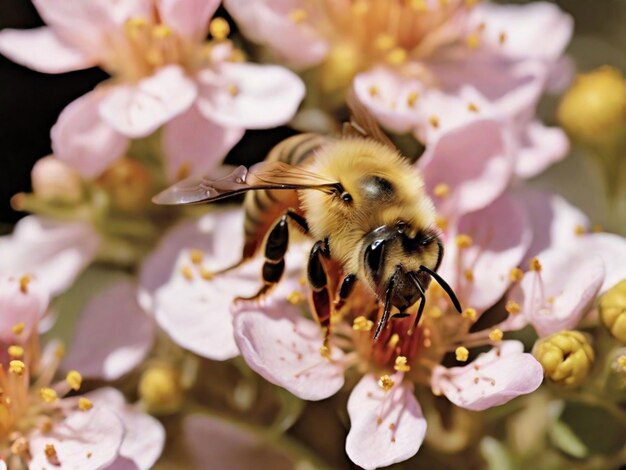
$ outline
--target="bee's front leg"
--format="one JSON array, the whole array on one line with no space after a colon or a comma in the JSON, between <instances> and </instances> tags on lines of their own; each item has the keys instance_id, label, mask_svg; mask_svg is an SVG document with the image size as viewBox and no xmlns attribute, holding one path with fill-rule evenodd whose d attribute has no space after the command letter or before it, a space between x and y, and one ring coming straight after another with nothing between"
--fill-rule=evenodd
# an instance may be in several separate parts
<instances>
[{"instance_id":1,"label":"bee's front leg","mask_svg":"<svg viewBox=\"0 0 626 470\"><path fill-rule=\"evenodd\" d=\"M323 259L329 259L330 255L326 241L319 240L314 245L310 253L307 269L308 280L311 287L313 314L325 332L325 339L324 343L326 346L330 330L331 305L327 274Z\"/></svg>"},{"instance_id":2,"label":"bee's front leg","mask_svg":"<svg viewBox=\"0 0 626 470\"><path fill-rule=\"evenodd\" d=\"M347 299L353 291L357 281L357 278L355 274L349 274L345 276L340 287L339 292L334 304L335 311L339 312L345 304Z\"/></svg>"}]
</instances>

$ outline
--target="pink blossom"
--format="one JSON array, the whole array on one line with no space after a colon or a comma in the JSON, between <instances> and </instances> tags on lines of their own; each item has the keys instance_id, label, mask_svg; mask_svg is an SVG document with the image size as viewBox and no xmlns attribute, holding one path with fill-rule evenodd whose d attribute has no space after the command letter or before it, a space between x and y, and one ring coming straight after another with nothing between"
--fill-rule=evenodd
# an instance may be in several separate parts
<instances>
[{"instance_id":1,"label":"pink blossom","mask_svg":"<svg viewBox=\"0 0 626 470\"><path fill-rule=\"evenodd\" d=\"M0 237L0 274L29 274L38 279L53 296L66 290L87 265L95 258L100 242L100 237L91 224L84 222L58 221L38 216L27 216L18 223L11 235Z\"/></svg>"},{"instance_id":2,"label":"pink blossom","mask_svg":"<svg viewBox=\"0 0 626 470\"><path fill-rule=\"evenodd\" d=\"M130 139L146 137L164 125L164 145L168 155L166 170L172 180L181 172L204 172L216 165L241 137L246 128L265 128L285 123L293 116L304 94L304 88L297 76L280 67L241 63L236 60L238 53L231 42L220 36L206 43L210 19L219 5L219 1L157 0L125 0L113 3L102 0L59 2L52 0L37 0L34 5L48 26L29 30L5 30L0 33L0 52L18 63L42 72L59 73L98 65L114 77L69 105L61 114L52 131L52 144L55 155L73 165L86 177L96 177L114 161L125 153Z\"/></svg>"}]
</instances>

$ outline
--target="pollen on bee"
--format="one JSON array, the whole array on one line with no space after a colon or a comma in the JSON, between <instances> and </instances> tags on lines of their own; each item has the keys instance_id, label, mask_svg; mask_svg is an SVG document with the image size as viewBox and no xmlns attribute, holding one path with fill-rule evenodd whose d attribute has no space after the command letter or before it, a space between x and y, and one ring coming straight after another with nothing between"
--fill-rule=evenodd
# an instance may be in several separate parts
<instances>
[{"instance_id":1,"label":"pollen on bee","mask_svg":"<svg viewBox=\"0 0 626 470\"><path fill-rule=\"evenodd\" d=\"M378 381L378 386L386 392L387 392L391 390L395 384L394 380L388 375L386 374L380 377Z\"/></svg>"},{"instance_id":2,"label":"pollen on bee","mask_svg":"<svg viewBox=\"0 0 626 470\"><path fill-rule=\"evenodd\" d=\"M503 333L501 329L498 328L494 328L489 334L489 339L492 341L497 342L501 341L503 337Z\"/></svg>"},{"instance_id":3,"label":"pollen on bee","mask_svg":"<svg viewBox=\"0 0 626 470\"><path fill-rule=\"evenodd\" d=\"M467 234L458 234L455 238L455 243L458 247L462 249L471 247L473 243L473 240L471 236Z\"/></svg>"},{"instance_id":4,"label":"pollen on bee","mask_svg":"<svg viewBox=\"0 0 626 470\"><path fill-rule=\"evenodd\" d=\"M455 352L455 356L457 361L464 362L468 360L469 356L469 351L466 347L462 346L460 346L456 348Z\"/></svg>"},{"instance_id":5,"label":"pollen on bee","mask_svg":"<svg viewBox=\"0 0 626 470\"><path fill-rule=\"evenodd\" d=\"M10 356L17 359L23 357L24 353L24 349L22 346L16 345L12 345L8 347L7 351Z\"/></svg>"},{"instance_id":6,"label":"pollen on bee","mask_svg":"<svg viewBox=\"0 0 626 470\"><path fill-rule=\"evenodd\" d=\"M524 275L524 273L520 268L516 267L512 269L511 270L509 276L510 280L513 282L517 282L521 281Z\"/></svg>"},{"instance_id":7,"label":"pollen on bee","mask_svg":"<svg viewBox=\"0 0 626 470\"><path fill-rule=\"evenodd\" d=\"M476 320L477 316L477 311L473 308L469 307L471 308L466 308L462 313L462 317L468 319L472 321Z\"/></svg>"},{"instance_id":8,"label":"pollen on bee","mask_svg":"<svg viewBox=\"0 0 626 470\"><path fill-rule=\"evenodd\" d=\"M300 9L295 9L289 12L288 16L291 21L297 24L299 24L303 22L307 19L308 15L307 11L303 9L299 8Z\"/></svg>"},{"instance_id":9,"label":"pollen on bee","mask_svg":"<svg viewBox=\"0 0 626 470\"><path fill-rule=\"evenodd\" d=\"M20 286L20 290L23 294L27 294L28 292L28 287L32 279L30 275L25 275L21 277L20 276L19 282Z\"/></svg>"},{"instance_id":10,"label":"pollen on bee","mask_svg":"<svg viewBox=\"0 0 626 470\"><path fill-rule=\"evenodd\" d=\"M440 124L439 118L436 116L433 115L429 117L429 121L430 125L434 128L439 128Z\"/></svg>"},{"instance_id":11,"label":"pollen on bee","mask_svg":"<svg viewBox=\"0 0 626 470\"><path fill-rule=\"evenodd\" d=\"M535 257L531 259L529 263L529 269L536 272L540 272L542 270L542 266L538 258Z\"/></svg>"},{"instance_id":12,"label":"pollen on bee","mask_svg":"<svg viewBox=\"0 0 626 470\"><path fill-rule=\"evenodd\" d=\"M505 309L509 314L514 315L518 314L521 310L521 308L520 304L512 300L510 300L505 304Z\"/></svg>"},{"instance_id":13,"label":"pollen on bee","mask_svg":"<svg viewBox=\"0 0 626 470\"><path fill-rule=\"evenodd\" d=\"M406 372L410 371L410 367L407 363L407 358L404 356L398 356L395 361L394 368L396 371L401 372Z\"/></svg>"},{"instance_id":14,"label":"pollen on bee","mask_svg":"<svg viewBox=\"0 0 626 470\"><path fill-rule=\"evenodd\" d=\"M373 321L369 320L364 316L358 316L353 320L353 324L352 326L353 330L358 331L371 331L374 325Z\"/></svg>"},{"instance_id":15,"label":"pollen on bee","mask_svg":"<svg viewBox=\"0 0 626 470\"><path fill-rule=\"evenodd\" d=\"M186 265L181 268L180 272L183 277L188 281L192 281L194 277L192 269L188 266Z\"/></svg>"},{"instance_id":16,"label":"pollen on bee","mask_svg":"<svg viewBox=\"0 0 626 470\"><path fill-rule=\"evenodd\" d=\"M189 257L192 263L196 265L198 265L202 262L203 258L203 254L202 250L198 249L191 249L189 253Z\"/></svg>"},{"instance_id":17,"label":"pollen on bee","mask_svg":"<svg viewBox=\"0 0 626 470\"><path fill-rule=\"evenodd\" d=\"M450 193L450 186L447 184L443 183L439 183L434 187L433 192L434 195L439 198L446 198Z\"/></svg>"},{"instance_id":18,"label":"pollen on bee","mask_svg":"<svg viewBox=\"0 0 626 470\"><path fill-rule=\"evenodd\" d=\"M468 109L470 112L477 113L479 112L479 108L475 103L471 102L468 105Z\"/></svg>"}]
</instances>

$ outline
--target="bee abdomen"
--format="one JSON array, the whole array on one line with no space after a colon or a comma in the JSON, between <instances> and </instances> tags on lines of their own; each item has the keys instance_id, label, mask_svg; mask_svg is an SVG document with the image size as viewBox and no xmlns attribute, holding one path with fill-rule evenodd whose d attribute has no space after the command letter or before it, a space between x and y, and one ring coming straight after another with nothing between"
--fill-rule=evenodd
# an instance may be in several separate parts
<instances>
[{"instance_id":1,"label":"bee abdomen","mask_svg":"<svg viewBox=\"0 0 626 470\"><path fill-rule=\"evenodd\" d=\"M246 194L244 205L245 215L245 235L244 258L248 258L254 255L261 245L266 234L278 217L282 216L287 209L291 208L300 213L298 196L296 190L261 190L257 191L251 191ZM300 166L314 158L316 151L323 145L329 142L330 138L316 134L309 133L293 136L283 141L274 147L267 156L266 161L280 161L295 166Z\"/></svg>"}]
</instances>

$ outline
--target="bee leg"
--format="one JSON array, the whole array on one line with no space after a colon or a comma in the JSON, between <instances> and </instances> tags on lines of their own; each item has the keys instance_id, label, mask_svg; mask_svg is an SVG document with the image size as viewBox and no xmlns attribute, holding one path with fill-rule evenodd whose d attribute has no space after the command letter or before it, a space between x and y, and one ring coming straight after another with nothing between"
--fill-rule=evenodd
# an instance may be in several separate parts
<instances>
[{"instance_id":1,"label":"bee leg","mask_svg":"<svg viewBox=\"0 0 626 470\"><path fill-rule=\"evenodd\" d=\"M356 284L357 278L355 274L348 274L343 280L341 285L337 299L334 301L334 305L335 311L339 311L344 306L347 299L353 291Z\"/></svg>"},{"instance_id":2,"label":"bee leg","mask_svg":"<svg viewBox=\"0 0 626 470\"><path fill-rule=\"evenodd\" d=\"M327 246L325 242L320 240L315 243L310 253L307 269L308 280L312 290L313 313L320 325L325 331L324 345L327 345L328 339L330 332L331 304L326 271L323 263L322 258L328 259L330 255Z\"/></svg>"},{"instance_id":3,"label":"bee leg","mask_svg":"<svg viewBox=\"0 0 626 470\"><path fill-rule=\"evenodd\" d=\"M377 340L384 327L385 327L390 317L392 306L393 292L395 281L396 275L400 272L400 268L397 268L393 275L391 277L387 285L385 296L385 300L383 314L380 320L377 325L374 336L374 340Z\"/></svg>"},{"instance_id":4,"label":"bee leg","mask_svg":"<svg viewBox=\"0 0 626 470\"><path fill-rule=\"evenodd\" d=\"M283 274L285 267L284 256L287 250L289 241L288 219L289 215L285 213L276 223L269 233L266 242L264 252L265 258L265 262L262 269L262 276L264 284L258 292L252 296L248 297L237 297L234 301L250 301L257 300L269 292L280 280Z\"/></svg>"}]
</instances>

